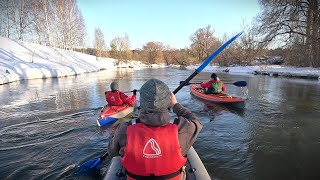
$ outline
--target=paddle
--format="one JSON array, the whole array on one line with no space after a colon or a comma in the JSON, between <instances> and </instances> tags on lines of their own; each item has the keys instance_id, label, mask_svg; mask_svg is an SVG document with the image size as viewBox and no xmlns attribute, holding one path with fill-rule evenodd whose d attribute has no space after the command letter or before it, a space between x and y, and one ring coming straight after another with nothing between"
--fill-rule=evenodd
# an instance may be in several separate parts
<instances>
[{"instance_id":1,"label":"paddle","mask_svg":"<svg viewBox=\"0 0 320 180\"><path fill-rule=\"evenodd\" d=\"M213 59L214 58L224 49L232 42L244 32L240 32L222 45L213 53L208 57L205 60L201 65L201 66L196 69L194 73L190 75L187 79L180 84L178 88L176 88L173 92L173 94L175 94L183 87L193 78L205 68Z\"/></svg>"},{"instance_id":2,"label":"paddle","mask_svg":"<svg viewBox=\"0 0 320 180\"><path fill-rule=\"evenodd\" d=\"M223 83L226 84L232 84L238 87L243 87L247 86L247 82L245 81L236 81L238 82L228 83ZM192 84L200 84L203 82L187 82L185 86ZM180 81L180 85L181 84L185 81Z\"/></svg>"},{"instance_id":3,"label":"paddle","mask_svg":"<svg viewBox=\"0 0 320 180\"><path fill-rule=\"evenodd\" d=\"M108 156L108 152L107 152L98 158L94 160L90 160L86 162L79 166L77 170L76 169L76 173L78 173L88 169L97 170L99 170L101 166L103 160Z\"/></svg>"},{"instance_id":4,"label":"paddle","mask_svg":"<svg viewBox=\"0 0 320 180\"><path fill-rule=\"evenodd\" d=\"M134 92L134 91L138 92L140 91L135 89L130 91L125 91L122 93L127 93ZM106 91L105 94L107 93Z\"/></svg>"},{"instance_id":5,"label":"paddle","mask_svg":"<svg viewBox=\"0 0 320 180\"><path fill-rule=\"evenodd\" d=\"M201 65L201 66L197 68L193 74L192 74L172 92L175 94L183 87L193 78L205 68L213 59L214 58L224 49L232 42L244 32L240 32L232 38L219 47L217 50L208 57L205 60ZM79 167L86 167L92 169L99 169L102 161L104 159L108 156L108 153L106 153L100 157L96 160L91 160L84 163Z\"/></svg>"},{"instance_id":6,"label":"paddle","mask_svg":"<svg viewBox=\"0 0 320 180\"><path fill-rule=\"evenodd\" d=\"M130 91L126 91L122 93L127 93L134 92L136 90L136 92L139 92L139 90L133 89L135 90Z\"/></svg>"}]
</instances>

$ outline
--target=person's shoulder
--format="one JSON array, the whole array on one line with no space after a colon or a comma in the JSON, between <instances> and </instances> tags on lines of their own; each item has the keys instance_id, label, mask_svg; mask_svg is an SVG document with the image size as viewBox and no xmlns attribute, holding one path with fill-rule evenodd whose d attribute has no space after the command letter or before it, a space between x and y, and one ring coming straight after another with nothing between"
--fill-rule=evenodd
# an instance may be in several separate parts
<instances>
[{"instance_id":1,"label":"person's shoulder","mask_svg":"<svg viewBox=\"0 0 320 180\"><path fill-rule=\"evenodd\" d=\"M126 132L126 130L128 126L128 122L123 122L118 125L118 130L120 134L125 134Z\"/></svg>"},{"instance_id":2,"label":"person's shoulder","mask_svg":"<svg viewBox=\"0 0 320 180\"><path fill-rule=\"evenodd\" d=\"M124 94L124 92L120 90L117 90L118 93Z\"/></svg>"},{"instance_id":3,"label":"person's shoulder","mask_svg":"<svg viewBox=\"0 0 320 180\"><path fill-rule=\"evenodd\" d=\"M129 123L131 120L127 122L124 122L120 123L120 126L119 124L120 128L126 128L129 124Z\"/></svg>"},{"instance_id":4,"label":"person's shoulder","mask_svg":"<svg viewBox=\"0 0 320 180\"><path fill-rule=\"evenodd\" d=\"M179 125L183 125L187 124L192 123L191 120L188 119L184 117L180 116L181 117L177 117L174 121L175 123Z\"/></svg>"}]
</instances>

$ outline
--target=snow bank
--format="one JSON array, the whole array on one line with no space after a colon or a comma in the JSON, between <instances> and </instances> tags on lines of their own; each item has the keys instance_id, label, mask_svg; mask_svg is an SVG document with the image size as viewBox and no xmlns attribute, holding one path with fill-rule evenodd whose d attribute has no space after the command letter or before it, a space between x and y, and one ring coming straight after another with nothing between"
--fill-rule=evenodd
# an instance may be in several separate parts
<instances>
[{"instance_id":1,"label":"snow bank","mask_svg":"<svg viewBox=\"0 0 320 180\"><path fill-rule=\"evenodd\" d=\"M208 66L202 71L207 72L226 72L236 74L240 73L243 74L261 74L273 76L277 76L294 77L302 78L319 79L320 75L320 68L315 68L307 67L305 68L288 66L272 65L263 65L259 66L240 66L228 67L212 66ZM199 66L187 66L186 68L191 70L195 70Z\"/></svg>"},{"instance_id":2,"label":"snow bank","mask_svg":"<svg viewBox=\"0 0 320 180\"><path fill-rule=\"evenodd\" d=\"M122 62L117 66L115 66L117 60L110 58L102 58L97 60L95 56L72 51L49 47L36 44L13 40L4 37L0 37L0 85L25 79L47 78L68 76L90 72L95 72L104 69L113 70L117 68L131 68L135 70L145 68L158 68L169 67L173 68L182 67L173 65L167 66L163 64L158 65L156 64L146 65L138 61L132 61ZM320 76L320 68L303 68L287 67L276 65L263 65L261 66L242 66L230 67L208 66L202 71L209 71L207 72L218 71L232 73L245 73L262 74L282 76L297 77L309 76L316 77ZM196 66L188 66L185 68L194 70L199 67L198 65Z\"/></svg>"},{"instance_id":3,"label":"snow bank","mask_svg":"<svg viewBox=\"0 0 320 180\"><path fill-rule=\"evenodd\" d=\"M104 61L106 60L97 61L95 56L93 56L81 53L44 46L36 44L12 40L4 37L0 37L0 84L4 84L9 82L18 81L24 79L46 78L55 77L60 77L81 74L81 73L98 71L102 68L109 69L114 67L112 61Z\"/></svg>"}]
</instances>

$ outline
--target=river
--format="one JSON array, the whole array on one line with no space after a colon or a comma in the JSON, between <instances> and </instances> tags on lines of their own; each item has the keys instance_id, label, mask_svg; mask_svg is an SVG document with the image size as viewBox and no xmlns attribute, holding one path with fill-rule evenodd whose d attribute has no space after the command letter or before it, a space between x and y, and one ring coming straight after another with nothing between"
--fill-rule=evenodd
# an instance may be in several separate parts
<instances>
[{"instance_id":1,"label":"river","mask_svg":"<svg viewBox=\"0 0 320 180\"><path fill-rule=\"evenodd\" d=\"M232 82L243 80L248 82L248 98L244 109L238 109L205 103L190 95L189 87L185 87L176 94L177 100L184 106L196 114L204 126L194 146L213 179L229 180L300 179L319 179L320 149L320 81L283 78L256 75L234 75L225 73L217 75L225 82ZM105 152L110 134L113 128L100 129L96 126L96 117L101 107L105 105L104 92L113 80L118 79L122 90L127 91L140 88L143 83L150 78L155 77L166 82L172 91L179 85L179 81L186 79L193 71L166 68L159 69L104 71L70 77L47 79L41 79L16 82L0 86L0 102L1 106L0 119L0 179L101 179L102 175L89 173L81 174L74 174L75 167L83 162L97 158ZM237 95L242 96L245 89L228 84L227 92ZM195 77L194 81L205 81L210 77L210 73L203 72ZM107 158L104 162L101 174L105 171L111 158Z\"/></svg>"}]
</instances>

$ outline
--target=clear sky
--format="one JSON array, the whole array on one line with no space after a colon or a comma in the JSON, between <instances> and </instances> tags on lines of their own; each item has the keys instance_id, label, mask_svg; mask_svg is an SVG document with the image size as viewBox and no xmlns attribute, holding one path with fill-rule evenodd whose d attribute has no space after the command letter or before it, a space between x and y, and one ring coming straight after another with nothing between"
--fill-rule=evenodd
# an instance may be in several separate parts
<instances>
[{"instance_id":1,"label":"clear sky","mask_svg":"<svg viewBox=\"0 0 320 180\"><path fill-rule=\"evenodd\" d=\"M248 24L252 23L253 18L259 14L260 10L258 0L78 0L78 5L85 19L87 31L89 37L88 42L92 45L94 34L94 29L99 26L104 34L106 44L109 48L111 40L118 36L124 37L127 33L131 44L131 49L142 48L145 43L152 41L157 41L174 48L180 48L189 47L191 43L190 36L200 28L203 28L210 24L215 31L214 36L220 38L226 33L229 37L243 30L243 20Z\"/></svg>"}]
</instances>

